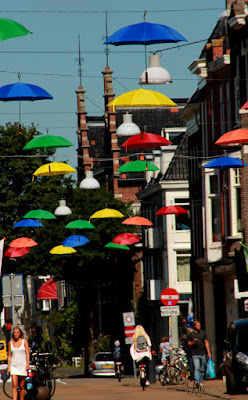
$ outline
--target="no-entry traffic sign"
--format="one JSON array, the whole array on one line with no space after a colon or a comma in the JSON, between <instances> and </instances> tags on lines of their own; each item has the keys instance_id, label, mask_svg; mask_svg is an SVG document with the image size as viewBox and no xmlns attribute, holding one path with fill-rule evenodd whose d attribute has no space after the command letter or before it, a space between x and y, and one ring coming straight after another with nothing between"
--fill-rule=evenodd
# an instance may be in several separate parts
<instances>
[{"instance_id":1,"label":"no-entry traffic sign","mask_svg":"<svg viewBox=\"0 0 248 400\"><path fill-rule=\"evenodd\" d=\"M131 326L127 327L124 329L124 331L125 335L130 338L132 338L135 332L135 327Z\"/></svg>"},{"instance_id":2,"label":"no-entry traffic sign","mask_svg":"<svg viewBox=\"0 0 248 400\"><path fill-rule=\"evenodd\" d=\"M175 289L171 288L165 288L161 293L160 298L162 303L167 306L172 306L176 305L179 300L179 294Z\"/></svg>"}]
</instances>

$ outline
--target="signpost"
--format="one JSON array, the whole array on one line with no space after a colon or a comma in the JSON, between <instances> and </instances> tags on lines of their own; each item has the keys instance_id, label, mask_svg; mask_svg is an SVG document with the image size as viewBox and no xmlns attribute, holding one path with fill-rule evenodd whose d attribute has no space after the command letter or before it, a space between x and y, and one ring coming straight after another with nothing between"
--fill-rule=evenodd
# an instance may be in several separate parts
<instances>
[{"instance_id":1,"label":"signpost","mask_svg":"<svg viewBox=\"0 0 248 400\"><path fill-rule=\"evenodd\" d=\"M175 289L171 288L165 288L161 293L160 297L161 301L166 307L161 306L163 307L160 308L161 312L161 316L168 316L169 318L169 340L174 348L178 348L178 321L177 317L179 314L179 306L176 306L180 298L179 294Z\"/></svg>"},{"instance_id":2,"label":"signpost","mask_svg":"<svg viewBox=\"0 0 248 400\"><path fill-rule=\"evenodd\" d=\"M23 279L23 274L15 274L11 273L11 274L2 276L2 295L4 306L5 307L11 307L12 311L12 330L15 325L15 308L23 306L24 302Z\"/></svg>"}]
</instances>

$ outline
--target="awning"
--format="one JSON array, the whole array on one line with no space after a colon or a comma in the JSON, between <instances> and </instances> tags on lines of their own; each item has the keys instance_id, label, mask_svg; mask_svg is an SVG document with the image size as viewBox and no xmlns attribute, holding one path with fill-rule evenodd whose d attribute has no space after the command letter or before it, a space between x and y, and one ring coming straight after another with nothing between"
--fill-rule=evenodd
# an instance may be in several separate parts
<instances>
[{"instance_id":1,"label":"awning","mask_svg":"<svg viewBox=\"0 0 248 400\"><path fill-rule=\"evenodd\" d=\"M58 299L57 292L57 282L54 282L53 279L49 279L49 280L43 283L39 289L37 295L37 299L42 300L56 300Z\"/></svg>"}]
</instances>

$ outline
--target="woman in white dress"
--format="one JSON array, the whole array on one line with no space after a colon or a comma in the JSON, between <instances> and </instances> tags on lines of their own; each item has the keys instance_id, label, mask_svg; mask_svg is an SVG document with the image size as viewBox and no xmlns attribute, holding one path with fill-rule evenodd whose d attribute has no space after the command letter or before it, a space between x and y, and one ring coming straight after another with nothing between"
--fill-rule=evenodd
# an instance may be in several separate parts
<instances>
[{"instance_id":1,"label":"woman in white dress","mask_svg":"<svg viewBox=\"0 0 248 400\"><path fill-rule=\"evenodd\" d=\"M9 342L8 349L8 364L7 373L12 376L12 382L13 400L17 400L18 396L18 391L17 389L19 384L20 391L19 394L20 400L24 400L25 388L25 377L27 376L27 372L29 368L30 355L29 354L29 346L27 340L23 338L23 333L17 325L13 330L11 341Z\"/></svg>"}]
</instances>

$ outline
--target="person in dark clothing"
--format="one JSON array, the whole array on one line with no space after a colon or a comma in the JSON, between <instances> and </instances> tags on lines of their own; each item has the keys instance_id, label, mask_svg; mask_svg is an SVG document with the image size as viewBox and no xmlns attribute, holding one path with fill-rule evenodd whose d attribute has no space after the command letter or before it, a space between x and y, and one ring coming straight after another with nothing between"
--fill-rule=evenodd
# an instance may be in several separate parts
<instances>
[{"instance_id":1,"label":"person in dark clothing","mask_svg":"<svg viewBox=\"0 0 248 400\"><path fill-rule=\"evenodd\" d=\"M183 345L184 351L185 351L187 356L188 364L190 375L190 379L193 380L194 380L194 368L192 354L192 349L188 344L188 339L191 332L193 332L193 329L188 327L187 332L186 340L184 340Z\"/></svg>"},{"instance_id":2,"label":"person in dark clothing","mask_svg":"<svg viewBox=\"0 0 248 400\"><path fill-rule=\"evenodd\" d=\"M123 357L122 351L120 345L120 341L118 340L117 339L114 343L113 356L113 360L115 363L115 371L117 368L116 363L119 362L121 362L122 364L121 369L123 373Z\"/></svg>"}]
</instances>

